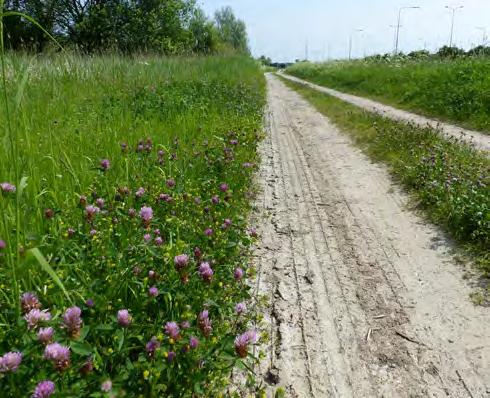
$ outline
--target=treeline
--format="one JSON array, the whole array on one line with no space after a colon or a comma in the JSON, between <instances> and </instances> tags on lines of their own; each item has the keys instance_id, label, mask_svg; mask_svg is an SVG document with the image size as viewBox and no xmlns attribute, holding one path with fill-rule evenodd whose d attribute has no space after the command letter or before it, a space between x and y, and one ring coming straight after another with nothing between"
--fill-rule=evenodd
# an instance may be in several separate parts
<instances>
[{"instance_id":1,"label":"treeline","mask_svg":"<svg viewBox=\"0 0 490 398\"><path fill-rule=\"evenodd\" d=\"M50 34L65 47L88 53L115 51L123 53L152 52L167 54L209 54L235 52L249 54L248 41L245 23L236 17L230 7L225 7L217 11L212 19L207 17L201 8L197 6L195 0L6 0L4 4L4 12L16 12L25 14L31 18L15 15L4 16L3 23L5 47L9 49L41 52L53 44ZM38 27L37 22L46 32Z\"/></svg>"}]
</instances>

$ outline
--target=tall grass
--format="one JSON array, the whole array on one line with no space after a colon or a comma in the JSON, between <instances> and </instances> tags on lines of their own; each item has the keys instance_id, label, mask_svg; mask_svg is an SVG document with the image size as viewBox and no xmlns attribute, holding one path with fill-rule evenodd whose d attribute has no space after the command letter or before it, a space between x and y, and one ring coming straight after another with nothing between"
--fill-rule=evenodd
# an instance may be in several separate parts
<instances>
[{"instance_id":1,"label":"tall grass","mask_svg":"<svg viewBox=\"0 0 490 398\"><path fill-rule=\"evenodd\" d=\"M246 270L246 248L252 240L247 232L248 193L256 155L255 146L260 136L265 83L256 64L248 58L224 58L88 57L67 54L34 58L26 55L7 54L3 57L4 67L0 114L0 182L9 182L18 188L15 193L0 190L0 238L7 244L0 252L1 313L0 352L19 351L25 353L18 371L0 373L0 390L7 396L28 396L42 379L54 380L59 396L100 396L100 383L111 378L114 391L136 396L189 396L193 394L213 396L230 382L225 376L239 361L242 367L250 366L233 352L233 338L245 330L253 313L238 318L234 311L235 302L248 299L247 287L232 276L236 266ZM27 329L19 299L21 292L33 291L53 316L46 324L56 329L55 340L71 348L71 368L60 372L43 357L43 347L36 340L36 328ZM70 334L61 316L70 305L82 308L83 327L77 335ZM116 312L127 307L134 319L127 329L117 324ZM214 326L210 337L196 318L206 308ZM172 339L163 327L171 321L190 324ZM84 197L89 205L103 198L100 214L91 219L85 211ZM148 355L144 346L154 335L161 345L156 354ZM188 254L190 263L182 269L173 264L175 255ZM153 207L153 218L147 223L137 215L144 206ZM191 355L188 340L193 334L202 341ZM212 276L197 268L205 260L215 270ZM155 299L148 298L148 289L153 286L161 292ZM94 366L89 375L78 372L89 362ZM110 159L110 168L104 172L100 159ZM145 191L141 199L135 193L141 186ZM214 233L208 237L203 231L210 228ZM178 360L168 356L176 351ZM85 303L94 299L95 307Z\"/></svg>"},{"instance_id":2,"label":"tall grass","mask_svg":"<svg viewBox=\"0 0 490 398\"><path fill-rule=\"evenodd\" d=\"M466 58L451 60L408 60L335 62L322 64L299 63L288 68L287 72L301 78L336 89L354 94L367 96L374 99L433 117L453 122L469 128L490 132L490 58Z\"/></svg>"}]
</instances>

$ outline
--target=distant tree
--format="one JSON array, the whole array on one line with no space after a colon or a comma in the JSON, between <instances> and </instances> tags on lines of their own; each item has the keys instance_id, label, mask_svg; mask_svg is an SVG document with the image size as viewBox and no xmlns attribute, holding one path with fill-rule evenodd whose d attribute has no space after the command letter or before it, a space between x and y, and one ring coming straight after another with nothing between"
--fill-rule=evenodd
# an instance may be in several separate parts
<instances>
[{"instance_id":1,"label":"distant tree","mask_svg":"<svg viewBox=\"0 0 490 398\"><path fill-rule=\"evenodd\" d=\"M417 59L421 59L430 57L430 52L426 50L416 50L418 51L413 51L407 54L408 57L410 58Z\"/></svg>"},{"instance_id":2,"label":"distant tree","mask_svg":"<svg viewBox=\"0 0 490 398\"><path fill-rule=\"evenodd\" d=\"M465 55L465 51L456 47L455 47L444 46L440 48L436 54L438 56L442 58L456 58Z\"/></svg>"},{"instance_id":3,"label":"distant tree","mask_svg":"<svg viewBox=\"0 0 490 398\"><path fill-rule=\"evenodd\" d=\"M231 8L232 7L225 7L215 12L215 21L219 37L223 43L235 51L244 54L249 54L250 52L248 45L248 38L245 23L241 20L236 18Z\"/></svg>"},{"instance_id":4,"label":"distant tree","mask_svg":"<svg viewBox=\"0 0 490 398\"><path fill-rule=\"evenodd\" d=\"M472 56L490 56L490 46L486 46L480 45L471 49L467 52L467 55Z\"/></svg>"},{"instance_id":5,"label":"distant tree","mask_svg":"<svg viewBox=\"0 0 490 398\"><path fill-rule=\"evenodd\" d=\"M266 66L269 66L273 63L272 62L271 58L267 57L264 55L263 55L259 57L258 61L262 64Z\"/></svg>"}]
</instances>

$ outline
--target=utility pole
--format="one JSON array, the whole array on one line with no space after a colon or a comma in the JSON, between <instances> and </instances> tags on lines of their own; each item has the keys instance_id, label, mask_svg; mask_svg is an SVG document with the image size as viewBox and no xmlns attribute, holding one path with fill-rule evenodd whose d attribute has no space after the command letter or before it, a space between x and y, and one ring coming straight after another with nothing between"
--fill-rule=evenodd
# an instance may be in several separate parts
<instances>
[{"instance_id":1,"label":"utility pole","mask_svg":"<svg viewBox=\"0 0 490 398\"><path fill-rule=\"evenodd\" d=\"M410 9L419 9L422 7L416 6L408 6L406 7L400 7L398 13L398 17L396 26L396 30L395 47L394 55L397 55L398 53L399 41L399 32L401 25L401 15L403 10Z\"/></svg>"},{"instance_id":2,"label":"utility pole","mask_svg":"<svg viewBox=\"0 0 490 398\"><path fill-rule=\"evenodd\" d=\"M349 37L349 58L347 59L351 60L352 52L352 48L353 34L357 32L363 32L363 29L356 29L352 31Z\"/></svg>"},{"instance_id":3,"label":"utility pole","mask_svg":"<svg viewBox=\"0 0 490 398\"><path fill-rule=\"evenodd\" d=\"M482 46L485 46L487 39L487 31L485 27L477 27L475 28L481 31L482 31Z\"/></svg>"},{"instance_id":4,"label":"utility pole","mask_svg":"<svg viewBox=\"0 0 490 398\"><path fill-rule=\"evenodd\" d=\"M455 14L457 10L464 8L464 6L460 5L462 6L446 6L444 7L452 11L452 16L451 27L450 38L449 47L452 47L453 43L454 22L455 18Z\"/></svg>"}]
</instances>

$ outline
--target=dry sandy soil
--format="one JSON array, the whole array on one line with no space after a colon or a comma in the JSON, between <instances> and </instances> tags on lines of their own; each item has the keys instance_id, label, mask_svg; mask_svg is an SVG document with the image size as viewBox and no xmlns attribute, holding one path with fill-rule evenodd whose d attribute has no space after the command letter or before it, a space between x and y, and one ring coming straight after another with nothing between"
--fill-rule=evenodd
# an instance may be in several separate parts
<instances>
[{"instance_id":1,"label":"dry sandy soil","mask_svg":"<svg viewBox=\"0 0 490 398\"><path fill-rule=\"evenodd\" d=\"M257 217L262 240L254 255L258 271L257 290L269 297L269 311L266 315L270 329L271 341L262 371L266 381L274 387L283 386L289 397L490 397L490 312L488 308L474 306L469 299L471 289L463 279L463 270L451 255L451 245L441 233L407 208L408 198L392 181L384 167L372 163L334 126L296 93L288 88L273 74L268 76L268 135L261 148L263 162L260 173L261 194L257 204Z\"/></svg>"},{"instance_id":2,"label":"dry sandy soil","mask_svg":"<svg viewBox=\"0 0 490 398\"><path fill-rule=\"evenodd\" d=\"M367 110L378 113L385 117L396 120L411 123L423 127L429 126L440 131L442 134L464 140L472 144L477 148L484 151L490 151L490 135L466 129L450 124L431 119L412 113L388 106L369 99L348 94L314 84L304 80L285 74L280 74L285 78L307 86L314 89L328 94L349 103Z\"/></svg>"}]
</instances>

